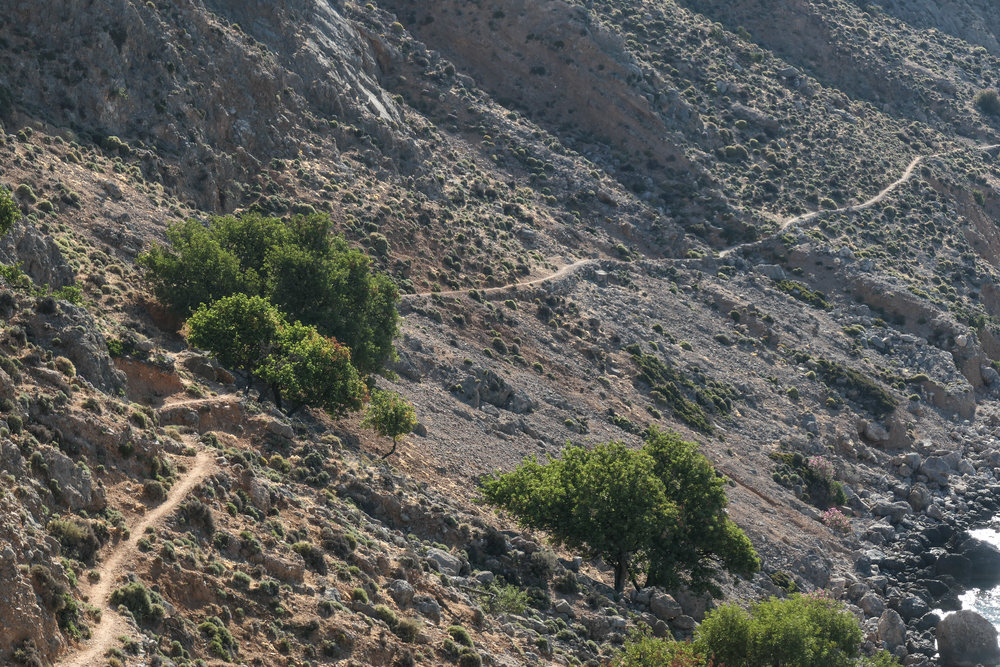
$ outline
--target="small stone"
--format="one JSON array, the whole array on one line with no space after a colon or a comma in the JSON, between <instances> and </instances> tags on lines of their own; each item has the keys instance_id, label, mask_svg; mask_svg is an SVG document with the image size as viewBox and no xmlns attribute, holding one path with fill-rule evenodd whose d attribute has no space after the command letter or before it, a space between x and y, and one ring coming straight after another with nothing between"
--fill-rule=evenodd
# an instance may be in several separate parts
<instances>
[{"instance_id":1,"label":"small stone","mask_svg":"<svg viewBox=\"0 0 1000 667\"><path fill-rule=\"evenodd\" d=\"M558 599L554 602L553 607L554 611L558 614L564 614L570 617L575 617L575 613L573 611L572 606L566 599Z\"/></svg>"},{"instance_id":2,"label":"small stone","mask_svg":"<svg viewBox=\"0 0 1000 667\"><path fill-rule=\"evenodd\" d=\"M686 615L679 615L671 621L671 625L675 628L682 631L690 631L694 629L696 625L696 621L693 617Z\"/></svg>"},{"instance_id":3,"label":"small stone","mask_svg":"<svg viewBox=\"0 0 1000 667\"><path fill-rule=\"evenodd\" d=\"M412 602L415 592L414 588L406 580L398 579L393 581L386 587L389 594L400 608L407 606Z\"/></svg>"}]
</instances>

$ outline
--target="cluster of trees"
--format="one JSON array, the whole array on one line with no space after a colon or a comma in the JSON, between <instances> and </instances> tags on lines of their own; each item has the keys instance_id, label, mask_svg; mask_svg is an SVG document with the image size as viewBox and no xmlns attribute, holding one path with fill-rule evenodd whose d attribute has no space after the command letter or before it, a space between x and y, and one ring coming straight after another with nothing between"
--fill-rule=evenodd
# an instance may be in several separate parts
<instances>
[{"instance_id":1,"label":"cluster of trees","mask_svg":"<svg viewBox=\"0 0 1000 667\"><path fill-rule=\"evenodd\" d=\"M658 639L646 636L634 636L626 645L615 667L661 667L665 665L683 665L687 667L708 667L716 664L731 667L769 667L776 665L799 667L898 667L899 663L888 653L883 651L871 657L861 655L862 633L857 619L839 602L819 596L795 595L787 599L771 598L744 609L732 604L724 605L709 613L697 630L693 642L676 642L671 639Z\"/></svg>"},{"instance_id":2,"label":"cluster of trees","mask_svg":"<svg viewBox=\"0 0 1000 667\"><path fill-rule=\"evenodd\" d=\"M384 364L394 355L393 340L398 331L398 290L386 275L372 271L369 256L349 246L342 236L332 234L329 216L317 214L300 215L284 220L251 212L236 216L215 216L205 225L193 219L173 225L167 231L168 245L155 245L138 258L158 299L186 321L186 333L190 344L212 352L223 365L245 374L248 388L256 378L268 382L278 406L291 402L293 411L304 405L320 407L336 417L361 408L368 400L370 375L384 371ZM396 395L388 402L377 392L366 419L378 432L393 438L393 452L398 436L409 432L415 423L412 406Z\"/></svg>"},{"instance_id":3,"label":"cluster of trees","mask_svg":"<svg viewBox=\"0 0 1000 667\"><path fill-rule=\"evenodd\" d=\"M638 588L637 575L645 573L645 585L660 585L672 590L680 586L719 595L715 579L721 569L747 576L759 570L760 562L747 536L727 517L724 479L717 476L710 462L698 452L698 444L682 440L679 435L650 428L643 448L634 451L618 441L598 445L591 449L568 445L560 458L541 463L529 457L514 472L486 477L482 485L483 500L511 512L524 527L549 531L555 542L615 565L615 591L620 594L629 580Z\"/></svg>"}]
</instances>

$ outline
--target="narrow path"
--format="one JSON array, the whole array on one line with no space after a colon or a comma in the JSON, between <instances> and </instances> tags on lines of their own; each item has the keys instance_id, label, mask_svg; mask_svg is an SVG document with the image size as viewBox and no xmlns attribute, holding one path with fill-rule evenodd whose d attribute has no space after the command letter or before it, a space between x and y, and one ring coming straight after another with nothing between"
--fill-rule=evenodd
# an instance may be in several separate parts
<instances>
[{"instance_id":1,"label":"narrow path","mask_svg":"<svg viewBox=\"0 0 1000 667\"><path fill-rule=\"evenodd\" d=\"M511 284L479 289L478 291L488 296L497 294L508 290L525 287L534 287L566 276L584 266L598 263L602 260L592 259L581 259L560 268L551 274L525 281ZM468 294L471 288L455 290L424 292L400 295L402 300L406 300L418 297L435 295L443 297L453 297Z\"/></svg>"},{"instance_id":2,"label":"narrow path","mask_svg":"<svg viewBox=\"0 0 1000 667\"><path fill-rule=\"evenodd\" d=\"M100 579L85 590L89 603L101 609L102 613L101 621L92 630L92 637L74 653L67 655L56 664L61 667L90 667L103 663L103 654L113 646L118 636L127 632L128 627L123 618L108 606L112 590L128 575L130 562L138 555L137 543L148 527L158 525L170 516L198 484L215 471L215 454L210 450L202 450L196 456L191 467L171 488L165 501L149 511L130 527L130 537L116 544L101 563L95 568L100 574Z\"/></svg>"},{"instance_id":3,"label":"narrow path","mask_svg":"<svg viewBox=\"0 0 1000 667\"><path fill-rule=\"evenodd\" d=\"M888 185L871 198L862 203L833 209L823 209L788 218L781 223L776 231L766 238L773 238L793 225L811 221L821 216L830 214L856 212L867 209L881 202L896 189L910 180L918 166L926 160L943 157L965 151L986 151L1000 148L1000 144L981 144L970 146L963 146L949 150L913 158L899 178ZM577 269L587 265L597 264L602 261L614 261L614 260L580 259L559 269L551 274L530 280L511 284L480 289L479 291L487 296L499 294L506 290L522 287L533 287L565 277ZM443 297L453 297L468 294L471 288L457 290L421 292L401 295L401 300L406 301L425 296L436 295ZM757 240L736 245L719 252L717 256L723 258L761 242Z\"/></svg>"},{"instance_id":4,"label":"narrow path","mask_svg":"<svg viewBox=\"0 0 1000 667\"><path fill-rule=\"evenodd\" d=\"M786 219L769 238L773 237L783 232L791 226L800 223L809 222L823 215L855 212L867 209L881 202L897 188L911 180L917 166L926 160L946 156L964 151L977 150L985 151L1000 148L1000 144L985 144L987 145L966 146L928 155L917 156L908 165L900 177L869 199L862 203L834 209L822 209ZM725 257L736 251L750 246L760 241L755 241L734 246L719 253L719 257Z\"/></svg>"}]
</instances>

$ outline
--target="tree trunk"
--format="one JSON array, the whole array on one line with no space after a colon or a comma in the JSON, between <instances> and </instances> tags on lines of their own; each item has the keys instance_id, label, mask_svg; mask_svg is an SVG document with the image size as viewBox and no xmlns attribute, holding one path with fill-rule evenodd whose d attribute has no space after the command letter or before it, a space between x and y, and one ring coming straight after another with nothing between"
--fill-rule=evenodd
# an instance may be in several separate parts
<instances>
[{"instance_id":1,"label":"tree trunk","mask_svg":"<svg viewBox=\"0 0 1000 667\"><path fill-rule=\"evenodd\" d=\"M628 577L628 553L619 554L615 570L615 582L614 586L616 595L616 599L620 599L623 593Z\"/></svg>"},{"instance_id":2,"label":"tree trunk","mask_svg":"<svg viewBox=\"0 0 1000 667\"><path fill-rule=\"evenodd\" d=\"M630 580L636 591L636 592L640 592L641 588L638 582L634 573L630 572L629 575Z\"/></svg>"},{"instance_id":3,"label":"tree trunk","mask_svg":"<svg viewBox=\"0 0 1000 667\"><path fill-rule=\"evenodd\" d=\"M279 388L276 384L272 384L271 387L276 407L280 410L282 409L282 405L281 392Z\"/></svg>"},{"instance_id":4,"label":"tree trunk","mask_svg":"<svg viewBox=\"0 0 1000 667\"><path fill-rule=\"evenodd\" d=\"M393 437L393 445L390 451L382 456L381 458L384 460L388 458L390 456L396 451L397 445L397 438Z\"/></svg>"}]
</instances>

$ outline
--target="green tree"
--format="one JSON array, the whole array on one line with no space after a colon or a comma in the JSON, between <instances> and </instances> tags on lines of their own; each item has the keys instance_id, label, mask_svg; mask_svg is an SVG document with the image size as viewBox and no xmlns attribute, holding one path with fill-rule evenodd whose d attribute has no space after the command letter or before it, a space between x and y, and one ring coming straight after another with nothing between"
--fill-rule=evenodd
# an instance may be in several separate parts
<instances>
[{"instance_id":1,"label":"green tree","mask_svg":"<svg viewBox=\"0 0 1000 667\"><path fill-rule=\"evenodd\" d=\"M362 421L363 426L372 428L382 436L392 438L393 442L392 449L381 457L385 459L392 455L396 450L399 438L410 433L417 424L415 411L413 405L396 392L374 390Z\"/></svg>"},{"instance_id":2,"label":"green tree","mask_svg":"<svg viewBox=\"0 0 1000 667\"><path fill-rule=\"evenodd\" d=\"M137 259L138 263L145 268L151 281L154 294L177 314L186 318L202 304L209 304L218 299L239 292L256 293L245 285L238 260L234 253L223 247L211 231L195 220L188 220L169 227L166 234L172 249L157 244Z\"/></svg>"},{"instance_id":3,"label":"green tree","mask_svg":"<svg viewBox=\"0 0 1000 667\"><path fill-rule=\"evenodd\" d=\"M194 346L212 352L223 366L244 371L248 376L247 389L252 383L255 372L275 345L281 328L287 326L280 312L264 298L237 293L214 302L210 305L203 304L192 314L187 323L189 343Z\"/></svg>"},{"instance_id":4,"label":"green tree","mask_svg":"<svg viewBox=\"0 0 1000 667\"><path fill-rule=\"evenodd\" d=\"M658 541L652 546L646 585L656 584L672 590L684 585L696 591L707 591L719 596L714 580L720 566L726 570L748 576L759 569L759 561L750 541L743 532L726 514L728 500L725 493L725 479L717 474L710 462L699 452L697 443L684 440L677 434L651 427L647 435L645 449L653 459L655 476L664 484L666 496L678 509L678 523L672 528L671 539Z\"/></svg>"},{"instance_id":5,"label":"green tree","mask_svg":"<svg viewBox=\"0 0 1000 667\"><path fill-rule=\"evenodd\" d=\"M352 365L350 350L336 340L322 335L313 327L298 322L286 325L279 330L275 351L268 356L256 373L270 384L277 404L281 408L283 398L297 404L292 412L304 405L319 407L334 416L344 416L347 412L360 410L367 396L367 389L356 368Z\"/></svg>"},{"instance_id":6,"label":"green tree","mask_svg":"<svg viewBox=\"0 0 1000 667\"><path fill-rule=\"evenodd\" d=\"M0 186L0 237L5 235L20 217L20 212L9 191L4 187Z\"/></svg>"},{"instance_id":7,"label":"green tree","mask_svg":"<svg viewBox=\"0 0 1000 667\"><path fill-rule=\"evenodd\" d=\"M717 571L716 560L724 568L747 575L759 569L759 562L746 536L724 515L725 497L710 465L696 450L696 445L652 429L645 446L636 452L618 441L597 445L591 450L568 444L560 459L550 459L542 465L532 456L510 473L486 477L482 488L484 501L510 511L524 527L548 530L556 542L591 556L599 556L615 566L615 591L620 594L629 578L637 587L636 572L647 571L647 584L683 580L716 593L710 581ZM677 544L682 540L692 540L694 545ZM687 569L688 577L682 578L679 569ZM701 525L685 524L700 519ZM692 507L707 502L706 508ZM666 476L679 474L681 480ZM715 497L722 492L722 503Z\"/></svg>"},{"instance_id":8,"label":"green tree","mask_svg":"<svg viewBox=\"0 0 1000 667\"><path fill-rule=\"evenodd\" d=\"M192 220L171 226L167 233L169 246L155 245L138 259L146 270L156 296L184 318L201 305L238 292L267 298L292 320L315 326L324 336L332 336L351 350L353 363L363 375L379 372L394 352L392 342L398 331L397 289L387 276L372 271L369 256L349 246L342 236L333 235L329 216L316 214L300 215L284 220L250 212L239 216L221 216L210 219L207 226Z\"/></svg>"}]
</instances>

